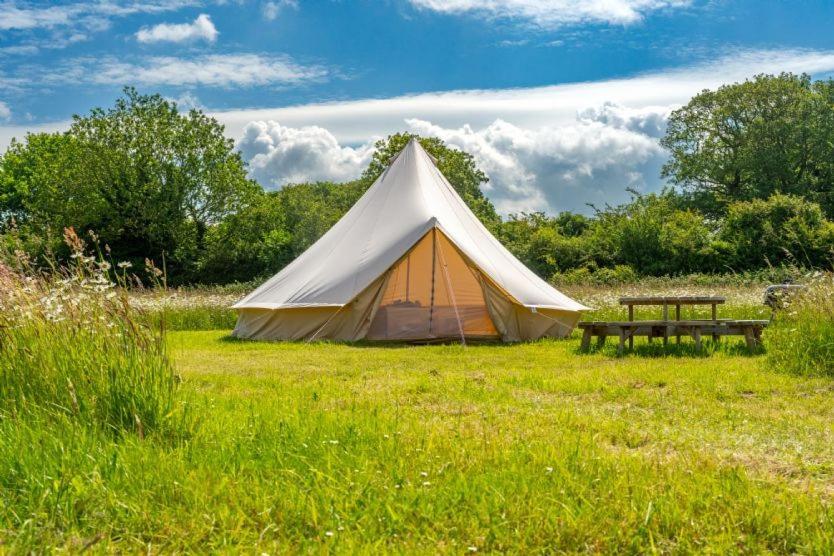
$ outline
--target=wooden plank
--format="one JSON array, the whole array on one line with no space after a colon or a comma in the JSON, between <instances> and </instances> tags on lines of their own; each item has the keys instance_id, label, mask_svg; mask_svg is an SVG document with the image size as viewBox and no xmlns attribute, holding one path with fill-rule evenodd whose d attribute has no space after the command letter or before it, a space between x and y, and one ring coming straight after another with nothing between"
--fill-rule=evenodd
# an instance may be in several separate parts
<instances>
[{"instance_id":1,"label":"wooden plank","mask_svg":"<svg viewBox=\"0 0 834 556\"><path fill-rule=\"evenodd\" d=\"M683 305L700 305L721 304L726 303L726 298L721 296L628 296L619 298L620 305L658 305L669 304L674 305L678 304Z\"/></svg>"},{"instance_id":2,"label":"wooden plank","mask_svg":"<svg viewBox=\"0 0 834 556\"><path fill-rule=\"evenodd\" d=\"M696 352L701 352L702 345L701 340L701 328L695 327L692 331L693 337L695 341L695 346Z\"/></svg>"}]
</instances>

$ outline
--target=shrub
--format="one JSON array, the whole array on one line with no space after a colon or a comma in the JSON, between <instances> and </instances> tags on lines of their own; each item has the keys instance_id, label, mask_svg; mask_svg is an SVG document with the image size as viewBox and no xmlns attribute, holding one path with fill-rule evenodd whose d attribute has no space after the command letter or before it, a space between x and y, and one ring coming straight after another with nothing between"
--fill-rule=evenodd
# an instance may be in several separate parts
<instances>
[{"instance_id":1,"label":"shrub","mask_svg":"<svg viewBox=\"0 0 834 556\"><path fill-rule=\"evenodd\" d=\"M807 290L786 301L784 309L777 313L772 326L768 330L765 338L770 366L778 370L798 375L817 375L834 376L834 275L822 275L815 280Z\"/></svg>"},{"instance_id":2,"label":"shrub","mask_svg":"<svg viewBox=\"0 0 834 556\"><path fill-rule=\"evenodd\" d=\"M555 284L560 285L586 285L590 284L599 285L616 285L636 283L639 279L639 275L629 265L617 265L613 268L604 268L592 269L587 267L568 270L567 272L561 273L556 273L551 277L550 281Z\"/></svg>"},{"instance_id":3,"label":"shrub","mask_svg":"<svg viewBox=\"0 0 834 556\"><path fill-rule=\"evenodd\" d=\"M0 415L17 416L40 411L69 415L84 424L109 430L118 435L126 431L134 431L141 436L159 428L175 413L175 375L166 353L162 331L152 326L148 318L130 305L126 291L109 279L110 264L102 259L83 255L81 242L70 229L66 234L73 249L73 263L70 267L57 268L48 274L34 274L23 260L17 270L0 265Z\"/></svg>"},{"instance_id":4,"label":"shrub","mask_svg":"<svg viewBox=\"0 0 834 556\"><path fill-rule=\"evenodd\" d=\"M722 224L721 235L730 248L730 261L733 267L739 269L749 269L760 268L766 265L779 265L790 264L815 268L830 267L834 237L834 225L825 219L819 205L795 196L776 194L765 200L760 199L732 203Z\"/></svg>"}]
</instances>

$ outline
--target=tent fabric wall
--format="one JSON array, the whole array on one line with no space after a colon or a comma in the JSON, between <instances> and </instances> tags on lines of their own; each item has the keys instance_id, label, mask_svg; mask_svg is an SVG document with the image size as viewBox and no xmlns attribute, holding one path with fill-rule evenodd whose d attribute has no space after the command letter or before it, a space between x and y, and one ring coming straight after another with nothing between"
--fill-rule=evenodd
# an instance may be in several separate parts
<instances>
[{"instance_id":1,"label":"tent fabric wall","mask_svg":"<svg viewBox=\"0 0 834 556\"><path fill-rule=\"evenodd\" d=\"M523 306L508 298L506 294L485 276L481 274L480 279L490 316L502 340L506 342L513 342L533 340L544 337L561 338L569 336L581 317L581 313L554 309L532 308Z\"/></svg>"},{"instance_id":2,"label":"tent fabric wall","mask_svg":"<svg viewBox=\"0 0 834 556\"><path fill-rule=\"evenodd\" d=\"M238 309L238 321L232 334L236 337L264 340L303 340L326 339L345 341L357 341L365 337L387 286L389 272L375 281L353 301L341 307L312 307L277 309Z\"/></svg>"}]
</instances>

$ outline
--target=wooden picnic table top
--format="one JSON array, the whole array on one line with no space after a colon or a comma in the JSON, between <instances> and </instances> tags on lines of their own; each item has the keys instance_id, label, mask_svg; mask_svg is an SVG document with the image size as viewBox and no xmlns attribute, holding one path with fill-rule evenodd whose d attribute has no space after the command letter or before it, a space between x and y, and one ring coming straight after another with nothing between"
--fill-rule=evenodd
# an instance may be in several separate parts
<instances>
[{"instance_id":1,"label":"wooden picnic table top","mask_svg":"<svg viewBox=\"0 0 834 556\"><path fill-rule=\"evenodd\" d=\"M652 320L630 321L582 321L578 323L578 328L589 328L607 326L630 328L645 326L677 326L681 327L702 326L767 326L770 321L759 319L699 319L695 320Z\"/></svg>"},{"instance_id":2,"label":"wooden picnic table top","mask_svg":"<svg viewBox=\"0 0 834 556\"><path fill-rule=\"evenodd\" d=\"M620 305L711 305L722 304L726 302L726 298L722 296L626 296L619 299Z\"/></svg>"}]
</instances>

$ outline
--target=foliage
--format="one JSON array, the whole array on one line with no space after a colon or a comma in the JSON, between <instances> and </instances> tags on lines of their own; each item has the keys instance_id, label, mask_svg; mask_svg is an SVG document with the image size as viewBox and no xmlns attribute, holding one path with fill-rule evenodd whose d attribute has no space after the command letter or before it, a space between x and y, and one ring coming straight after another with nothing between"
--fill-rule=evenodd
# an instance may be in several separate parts
<instances>
[{"instance_id":1,"label":"foliage","mask_svg":"<svg viewBox=\"0 0 834 556\"><path fill-rule=\"evenodd\" d=\"M208 229L244 206L259 188L246 179L244 163L215 120L196 110L180 115L176 106L159 95L145 96L128 87L112 109L95 108L87 116L75 116L69 132L59 134L29 134L23 142L13 142L0 163L0 216L14 217L18 226L33 236L59 238L63 228L73 226L80 231L94 230L118 259L138 262L148 256L159 264L165 258L171 276L181 280L193 272Z\"/></svg>"},{"instance_id":2,"label":"foliage","mask_svg":"<svg viewBox=\"0 0 834 556\"><path fill-rule=\"evenodd\" d=\"M834 142L834 79L814 82L806 75L781 74L777 76L761 75L745 82L722 86L714 91L704 91L692 98L688 104L673 113L661 144L670 151L671 157L662 174L692 192L695 206L713 216L723 214L731 202L768 198L775 194L797 195L820 204L828 218L834 217L834 158L831 153Z\"/></svg>"},{"instance_id":3,"label":"foliage","mask_svg":"<svg viewBox=\"0 0 834 556\"><path fill-rule=\"evenodd\" d=\"M824 218L819 205L793 196L776 194L765 200L739 201L730 204L721 227L721 237L730 252L730 261L735 268L748 269L766 264L775 266L790 264L811 268L818 267L829 267L834 259L834 224Z\"/></svg>"},{"instance_id":4,"label":"foliage","mask_svg":"<svg viewBox=\"0 0 834 556\"><path fill-rule=\"evenodd\" d=\"M769 362L774 369L796 375L805 376L834 376L834 277L829 274L818 276L809 284L809 288L805 291L788 297L783 301L784 307L776 313L776 317L765 338Z\"/></svg>"},{"instance_id":5,"label":"foliage","mask_svg":"<svg viewBox=\"0 0 834 556\"><path fill-rule=\"evenodd\" d=\"M207 236L206 249L201 258L200 279L208 283L249 280L274 274L302 253L341 218L366 190L366 182L358 181L344 184L325 182L287 186L278 191L260 195L249 205L210 229Z\"/></svg>"}]
</instances>

